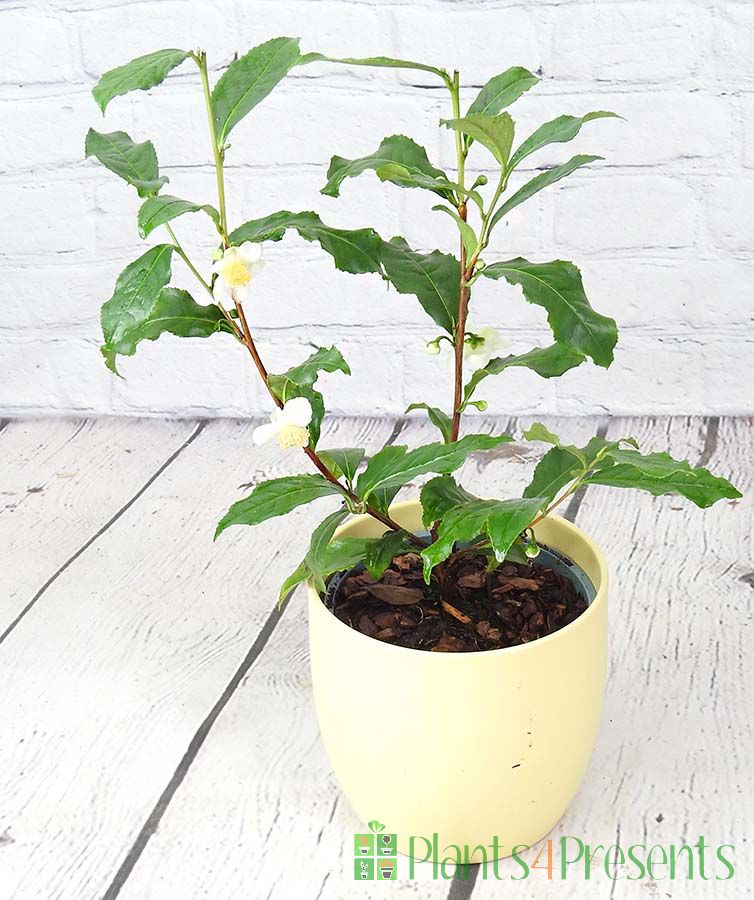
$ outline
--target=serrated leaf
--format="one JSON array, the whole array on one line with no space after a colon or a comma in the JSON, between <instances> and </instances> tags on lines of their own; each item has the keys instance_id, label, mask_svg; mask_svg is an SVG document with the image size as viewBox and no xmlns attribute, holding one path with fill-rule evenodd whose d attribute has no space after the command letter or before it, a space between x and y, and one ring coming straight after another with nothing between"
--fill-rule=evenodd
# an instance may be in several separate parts
<instances>
[{"instance_id":1,"label":"serrated leaf","mask_svg":"<svg viewBox=\"0 0 754 900\"><path fill-rule=\"evenodd\" d=\"M222 147L233 127L270 93L273 89L298 62L300 57L298 38L278 37L256 46L243 56L231 63L213 89L211 97L218 143Z\"/></svg>"},{"instance_id":2,"label":"serrated leaf","mask_svg":"<svg viewBox=\"0 0 754 900\"><path fill-rule=\"evenodd\" d=\"M563 344L556 343L544 348L535 348L523 354L494 358L485 366L474 372L464 388L463 401L464 405L468 403L480 382L488 376L499 374L509 367L524 367L528 368L545 378L557 377L569 370L581 364L585 358L583 354Z\"/></svg>"},{"instance_id":3,"label":"serrated leaf","mask_svg":"<svg viewBox=\"0 0 754 900\"><path fill-rule=\"evenodd\" d=\"M351 371L346 362L335 346L327 348L319 348L302 363L288 369L285 373L268 375L267 383L269 388L282 403L296 397L306 397L312 405L312 419L309 425L310 447L315 448L318 441L325 409L322 394L312 388L321 372L331 372L340 371L350 375Z\"/></svg>"},{"instance_id":4,"label":"serrated leaf","mask_svg":"<svg viewBox=\"0 0 754 900\"><path fill-rule=\"evenodd\" d=\"M308 551L305 557L305 562L317 590L324 594L326 588L325 582L324 561L327 546L329 545L335 531L348 515L348 509L339 509L329 515L317 526L312 534Z\"/></svg>"},{"instance_id":5,"label":"serrated leaf","mask_svg":"<svg viewBox=\"0 0 754 900\"><path fill-rule=\"evenodd\" d=\"M428 444L406 453L406 447L391 446L384 448L372 458L364 471L360 474L357 485L357 493L362 500L367 500L371 493L379 489L400 486L421 475L430 473L448 474L463 464L469 453L492 449L501 443L512 440L508 435L498 435L470 434L451 444L438 443Z\"/></svg>"},{"instance_id":6,"label":"serrated leaf","mask_svg":"<svg viewBox=\"0 0 754 900\"><path fill-rule=\"evenodd\" d=\"M336 572L348 570L363 562L368 548L377 539L371 538L336 538L324 549L321 560L321 570L324 578ZM311 577L306 561L302 561L295 571L288 577L282 586L279 595L279 605L285 603L299 584Z\"/></svg>"},{"instance_id":7,"label":"serrated leaf","mask_svg":"<svg viewBox=\"0 0 754 900\"><path fill-rule=\"evenodd\" d=\"M322 248L333 257L336 268L353 274L370 273L382 273L381 257L383 240L370 228L354 230L341 230L325 225L316 213L309 211L296 213L282 211L245 223L231 233L230 243L237 246L246 241L280 241L288 229L294 229L304 240L318 242Z\"/></svg>"},{"instance_id":8,"label":"serrated leaf","mask_svg":"<svg viewBox=\"0 0 754 900\"><path fill-rule=\"evenodd\" d=\"M365 557L366 568L370 575L376 580L380 579L396 555L411 549L411 545L407 533L403 531L389 531L369 545Z\"/></svg>"},{"instance_id":9,"label":"serrated leaf","mask_svg":"<svg viewBox=\"0 0 754 900\"><path fill-rule=\"evenodd\" d=\"M381 257L386 275L399 293L415 295L424 309L439 326L452 335L457 322L460 298L460 264L454 256L436 250L426 255L412 250L402 237L396 237L382 244Z\"/></svg>"},{"instance_id":10,"label":"serrated leaf","mask_svg":"<svg viewBox=\"0 0 754 900\"><path fill-rule=\"evenodd\" d=\"M404 187L423 187L433 184L436 180L448 182L447 174L430 163L425 149L408 137L397 134L385 138L374 153L355 159L348 159L338 156L332 157L327 174L327 182L321 190L322 194L334 197L339 196L341 183L347 178L355 177L369 170L374 170L382 180L390 181ZM452 198L452 192L438 187L429 187L444 198ZM422 180L417 180L416 176L423 176Z\"/></svg>"},{"instance_id":11,"label":"serrated leaf","mask_svg":"<svg viewBox=\"0 0 754 900\"><path fill-rule=\"evenodd\" d=\"M438 408L429 405L425 403L411 403L404 412L407 414L412 411L421 409L426 411L428 417L431 423L439 429L445 442L449 443L452 427L452 418Z\"/></svg>"},{"instance_id":12,"label":"serrated leaf","mask_svg":"<svg viewBox=\"0 0 754 900\"><path fill-rule=\"evenodd\" d=\"M510 169L515 168L525 158L543 147L553 143L567 142L575 138L584 124L590 121L606 117L621 118L618 114L608 111L594 111L580 117L565 115L560 116L542 125L531 135L523 141L513 154L510 160Z\"/></svg>"},{"instance_id":13,"label":"serrated leaf","mask_svg":"<svg viewBox=\"0 0 754 900\"><path fill-rule=\"evenodd\" d=\"M721 499L736 499L743 496L730 482L709 472L706 468L692 467L688 461L674 459L667 453L654 453L643 455L635 450L614 449L608 454L615 464L599 468L585 479L585 484L594 484L641 489L656 495L667 494L679 494L704 509Z\"/></svg>"},{"instance_id":14,"label":"serrated leaf","mask_svg":"<svg viewBox=\"0 0 754 900\"><path fill-rule=\"evenodd\" d=\"M482 144L490 151L501 166L506 168L513 140L515 127L512 118L506 111L497 115L491 116L480 113L474 113L461 118L446 120L441 120L448 128L459 131Z\"/></svg>"},{"instance_id":15,"label":"serrated leaf","mask_svg":"<svg viewBox=\"0 0 754 900\"><path fill-rule=\"evenodd\" d=\"M523 67L512 67L493 77L486 83L468 109L467 115L479 113L489 116L494 116L513 103L525 92L539 82L539 78Z\"/></svg>"},{"instance_id":16,"label":"serrated leaf","mask_svg":"<svg viewBox=\"0 0 754 900\"><path fill-rule=\"evenodd\" d=\"M564 448L560 447L554 447L545 454L536 467L532 480L522 493L525 498L543 498L547 503L551 502L562 489L584 471L583 466L573 454Z\"/></svg>"},{"instance_id":17,"label":"serrated leaf","mask_svg":"<svg viewBox=\"0 0 754 900\"><path fill-rule=\"evenodd\" d=\"M249 496L233 504L217 525L215 539L228 527L239 524L255 525L274 517L283 515L302 505L325 496L334 495L343 495L341 491L319 474L288 476L263 482L256 486Z\"/></svg>"},{"instance_id":18,"label":"serrated leaf","mask_svg":"<svg viewBox=\"0 0 754 900\"><path fill-rule=\"evenodd\" d=\"M329 460L338 471L339 475L343 475L350 486L353 483L359 466L365 455L365 450L362 448L344 448L330 449L319 451L320 458Z\"/></svg>"},{"instance_id":19,"label":"serrated leaf","mask_svg":"<svg viewBox=\"0 0 754 900\"><path fill-rule=\"evenodd\" d=\"M123 270L118 277L112 297L102 305L101 322L104 340L102 352L109 369L117 373L115 359L118 353L133 354L135 345L133 334L151 318L163 289L170 279L173 244L162 244L153 247Z\"/></svg>"},{"instance_id":20,"label":"serrated leaf","mask_svg":"<svg viewBox=\"0 0 754 900\"><path fill-rule=\"evenodd\" d=\"M202 211L209 215L216 225L219 221L219 213L214 207L208 204L203 205L197 204L170 195L150 196L140 207L137 220L139 233L142 238L146 237L156 228L186 213Z\"/></svg>"},{"instance_id":21,"label":"serrated leaf","mask_svg":"<svg viewBox=\"0 0 754 900\"><path fill-rule=\"evenodd\" d=\"M94 156L107 168L136 188L140 197L146 197L157 193L168 180L167 176L160 176L156 154L153 144L149 141L138 144L132 141L128 134L122 131L107 133L100 133L90 128L86 136L85 147L85 157Z\"/></svg>"},{"instance_id":22,"label":"serrated leaf","mask_svg":"<svg viewBox=\"0 0 754 900\"><path fill-rule=\"evenodd\" d=\"M400 68L426 71L437 75L444 80L447 80L447 74L440 69L430 65L407 60L385 57L353 58L333 58L313 51L300 57L298 64L302 65L320 61L349 65L372 67Z\"/></svg>"},{"instance_id":23,"label":"serrated leaf","mask_svg":"<svg viewBox=\"0 0 754 900\"><path fill-rule=\"evenodd\" d=\"M576 155L563 164L544 171L527 182L500 206L494 215L490 223L490 231L513 209L540 191L550 186L583 166L595 161L603 159L603 157L592 155Z\"/></svg>"},{"instance_id":24,"label":"serrated leaf","mask_svg":"<svg viewBox=\"0 0 754 900\"><path fill-rule=\"evenodd\" d=\"M546 504L546 498L538 497L503 500L498 502L491 512L487 521L486 529L496 560L502 562L513 544L522 532L536 517L539 512Z\"/></svg>"},{"instance_id":25,"label":"serrated leaf","mask_svg":"<svg viewBox=\"0 0 754 900\"><path fill-rule=\"evenodd\" d=\"M442 475L428 481L422 488L420 494L420 500L423 511L423 524L427 529L435 522L439 521L451 508L471 502L479 499L459 485L451 475Z\"/></svg>"},{"instance_id":26,"label":"serrated leaf","mask_svg":"<svg viewBox=\"0 0 754 900\"><path fill-rule=\"evenodd\" d=\"M545 308L548 314L548 322L557 341L593 359L596 364L607 368L613 360L613 349L617 341L617 328L614 320L596 313L590 305L585 294L579 269L572 263L560 260L541 264L531 263L521 257L504 262L494 263L482 269L482 274L493 279L504 278L509 284L521 286L527 301Z\"/></svg>"},{"instance_id":27,"label":"serrated leaf","mask_svg":"<svg viewBox=\"0 0 754 900\"><path fill-rule=\"evenodd\" d=\"M190 56L190 52L177 49L164 49L138 57L123 65L108 71L103 74L91 92L103 114L110 101L115 97L136 90L146 90L161 83L170 71L179 65Z\"/></svg>"},{"instance_id":28,"label":"serrated leaf","mask_svg":"<svg viewBox=\"0 0 754 900\"><path fill-rule=\"evenodd\" d=\"M477 235L474 230L458 213L455 209L439 204L432 207L433 211L442 211L449 215L454 221L458 230L465 249L467 259L471 257L475 252L478 241Z\"/></svg>"}]
</instances>

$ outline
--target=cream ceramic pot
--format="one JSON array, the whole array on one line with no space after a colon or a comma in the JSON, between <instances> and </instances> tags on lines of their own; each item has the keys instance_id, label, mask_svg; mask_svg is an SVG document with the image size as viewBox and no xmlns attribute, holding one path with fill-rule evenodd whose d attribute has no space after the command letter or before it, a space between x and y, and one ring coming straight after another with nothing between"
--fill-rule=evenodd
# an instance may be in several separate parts
<instances>
[{"instance_id":1,"label":"cream ceramic pot","mask_svg":"<svg viewBox=\"0 0 754 900\"><path fill-rule=\"evenodd\" d=\"M488 859L510 855L516 845L533 845L555 826L574 796L584 775L599 725L606 673L607 629L607 571L602 553L583 531L560 517L549 517L535 528L538 541L561 551L584 569L598 591L593 602L579 618L554 634L525 645L493 651L462 653L436 653L407 649L372 639L344 625L327 609L310 583L309 588L310 652L314 694L323 742L342 789L362 821L377 819L398 836L398 850L423 858L435 832L441 858L446 845L485 846ZM385 529L368 516L359 516L338 530L339 537L379 536ZM391 516L409 530L421 530L421 507L416 500L393 505ZM501 850L491 855L490 844L496 835ZM470 858L480 862L482 855L478 849Z\"/></svg>"}]
</instances>

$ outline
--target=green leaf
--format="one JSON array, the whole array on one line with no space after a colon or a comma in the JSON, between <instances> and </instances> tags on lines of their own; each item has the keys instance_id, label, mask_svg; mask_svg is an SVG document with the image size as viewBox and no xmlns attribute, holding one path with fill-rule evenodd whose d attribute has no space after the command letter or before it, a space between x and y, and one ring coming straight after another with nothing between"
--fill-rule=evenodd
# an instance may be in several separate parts
<instances>
[{"instance_id":1,"label":"green leaf","mask_svg":"<svg viewBox=\"0 0 754 900\"><path fill-rule=\"evenodd\" d=\"M174 247L170 244L162 244L153 247L123 270L118 277L112 297L103 304L101 311L101 325L105 342L101 348L107 367L117 374L115 358L118 353L133 354L135 346L133 334L151 318L171 274L171 258Z\"/></svg>"},{"instance_id":2,"label":"green leaf","mask_svg":"<svg viewBox=\"0 0 754 900\"><path fill-rule=\"evenodd\" d=\"M451 444L437 443L428 444L406 453L406 447L391 446L385 448L373 456L366 468L358 477L357 492L362 500L366 500L373 491L382 488L401 486L414 478L427 473L447 474L462 465L469 453L492 449L501 443L512 440L508 435L498 435L470 434Z\"/></svg>"},{"instance_id":3,"label":"green leaf","mask_svg":"<svg viewBox=\"0 0 754 900\"><path fill-rule=\"evenodd\" d=\"M608 454L615 464L599 468L585 479L585 484L597 484L610 486L635 488L647 491L654 495L669 494L680 494L700 507L705 508L723 498L738 499L743 495L726 479L713 475L704 467L693 468L687 461L674 460L668 453L654 453L643 455L637 451L615 449Z\"/></svg>"},{"instance_id":4,"label":"green leaf","mask_svg":"<svg viewBox=\"0 0 754 900\"><path fill-rule=\"evenodd\" d=\"M191 55L188 51L176 49L163 49L134 59L122 66L112 69L103 74L91 92L103 114L110 101L115 97L136 90L146 90L161 83L170 71L175 68Z\"/></svg>"},{"instance_id":5,"label":"green leaf","mask_svg":"<svg viewBox=\"0 0 754 900\"><path fill-rule=\"evenodd\" d=\"M207 204L203 205L196 204L170 195L150 196L141 206L138 213L138 226L140 237L145 238L156 228L186 213L202 211L209 215L217 226L219 222L219 212L212 206Z\"/></svg>"},{"instance_id":6,"label":"green leaf","mask_svg":"<svg viewBox=\"0 0 754 900\"><path fill-rule=\"evenodd\" d=\"M527 182L500 206L494 215L490 223L490 231L513 209L540 191L567 176L577 169L597 160L603 159L603 157L591 155L577 155L565 163L542 172Z\"/></svg>"},{"instance_id":7,"label":"green leaf","mask_svg":"<svg viewBox=\"0 0 754 900\"><path fill-rule=\"evenodd\" d=\"M115 350L118 355L129 356L134 355L138 343L143 340L156 341L161 335L168 333L182 337L208 337L219 332L233 333L220 308L213 304L203 306L196 303L187 291L167 287L162 289L155 304L145 319L122 328Z\"/></svg>"},{"instance_id":8,"label":"green leaf","mask_svg":"<svg viewBox=\"0 0 754 900\"><path fill-rule=\"evenodd\" d=\"M495 116L491 116L480 113L473 113L462 118L441 121L446 127L458 131L483 144L503 167L507 166L514 135L514 123L507 111Z\"/></svg>"},{"instance_id":9,"label":"green leaf","mask_svg":"<svg viewBox=\"0 0 754 900\"><path fill-rule=\"evenodd\" d=\"M460 264L454 256L436 250L426 255L412 250L402 237L396 237L382 244L381 258L386 274L399 293L415 295L424 309L437 325L452 335L457 322L460 298Z\"/></svg>"},{"instance_id":10,"label":"green leaf","mask_svg":"<svg viewBox=\"0 0 754 900\"><path fill-rule=\"evenodd\" d=\"M94 156L107 168L136 188L140 197L146 197L157 193L168 180L167 176L160 176L156 153L153 145L149 140L138 145L124 132L100 133L90 128L87 134L85 144L85 157Z\"/></svg>"},{"instance_id":11,"label":"green leaf","mask_svg":"<svg viewBox=\"0 0 754 900\"><path fill-rule=\"evenodd\" d=\"M432 524L442 519L451 508L477 500L479 499L460 486L451 475L442 475L428 481L423 487L420 493L420 499L423 511L423 523L426 528L430 528Z\"/></svg>"},{"instance_id":12,"label":"green leaf","mask_svg":"<svg viewBox=\"0 0 754 900\"><path fill-rule=\"evenodd\" d=\"M365 564L368 572L376 580L382 576L397 554L411 550L411 546L407 533L403 531L388 531L368 546L365 558Z\"/></svg>"},{"instance_id":13,"label":"green leaf","mask_svg":"<svg viewBox=\"0 0 754 900\"><path fill-rule=\"evenodd\" d=\"M562 489L584 471L583 466L575 456L563 447L555 446L545 454L536 467L532 480L522 493L525 498L541 498L549 504Z\"/></svg>"},{"instance_id":14,"label":"green leaf","mask_svg":"<svg viewBox=\"0 0 754 900\"><path fill-rule=\"evenodd\" d=\"M255 525L274 517L286 514L299 506L328 495L342 495L341 491L319 474L288 476L263 482L256 486L248 497L234 503L217 525L215 539L230 525Z\"/></svg>"},{"instance_id":15,"label":"green leaf","mask_svg":"<svg viewBox=\"0 0 754 900\"><path fill-rule=\"evenodd\" d=\"M613 349L617 341L617 330L615 321L596 313L591 307L586 297L578 268L572 263L560 260L536 265L520 257L506 262L493 263L482 270L482 274L493 279L504 278L509 284L521 286L526 300L547 310L549 324L556 340L589 357L598 365L607 368L613 360Z\"/></svg>"},{"instance_id":16,"label":"green leaf","mask_svg":"<svg viewBox=\"0 0 754 900\"><path fill-rule=\"evenodd\" d=\"M331 372L340 371L350 375L351 371L341 354L335 346L327 348L319 348L302 363L289 369L285 373L268 375L267 383L271 391L284 403L295 397L306 397L311 402L313 415L309 426L310 442L309 446L315 448L318 440L325 409L322 394L312 388L321 372Z\"/></svg>"},{"instance_id":17,"label":"green leaf","mask_svg":"<svg viewBox=\"0 0 754 900\"><path fill-rule=\"evenodd\" d=\"M511 67L502 73L495 76L486 83L468 109L467 116L478 113L490 116L494 116L513 103L525 92L539 82L539 78L523 67Z\"/></svg>"},{"instance_id":18,"label":"green leaf","mask_svg":"<svg viewBox=\"0 0 754 900\"><path fill-rule=\"evenodd\" d=\"M382 273L381 257L383 241L372 228L353 230L341 230L325 225L316 213L309 211L296 213L282 211L245 223L230 234L230 244L239 245L245 241L280 241L289 228L295 229L304 240L318 242L322 248L333 257L336 268L353 274L370 273Z\"/></svg>"},{"instance_id":19,"label":"green leaf","mask_svg":"<svg viewBox=\"0 0 754 900\"><path fill-rule=\"evenodd\" d=\"M354 567L364 560L367 550L375 538L335 538L326 548L323 559L323 569L325 577L335 572L345 571Z\"/></svg>"},{"instance_id":20,"label":"green leaf","mask_svg":"<svg viewBox=\"0 0 754 900\"><path fill-rule=\"evenodd\" d=\"M433 211L441 211L451 216L457 227L465 248L467 258L470 258L475 252L478 241L477 235L474 230L458 213L455 209L439 204L432 207Z\"/></svg>"},{"instance_id":21,"label":"green leaf","mask_svg":"<svg viewBox=\"0 0 754 900\"><path fill-rule=\"evenodd\" d=\"M400 68L426 71L437 75L447 82L449 77L446 72L430 65L406 60L386 57L354 58L335 58L314 52L301 55L297 64L302 65L320 61L349 65L372 67Z\"/></svg>"},{"instance_id":22,"label":"green leaf","mask_svg":"<svg viewBox=\"0 0 754 900\"><path fill-rule=\"evenodd\" d=\"M338 198L341 184L346 178L355 177L368 170L374 170L381 179L389 181L404 187L424 187L432 185L436 179L448 184L448 176L430 163L425 149L411 139L403 135L394 135L384 138L376 152L363 157L349 160L339 156L332 157L327 174L327 184L320 190L323 194ZM429 187L444 198L452 199L452 192L438 187ZM423 180L417 180L417 176L421 176Z\"/></svg>"},{"instance_id":23,"label":"green leaf","mask_svg":"<svg viewBox=\"0 0 754 900\"><path fill-rule=\"evenodd\" d=\"M336 477L344 476L349 486L353 483L359 466L364 458L365 452L364 448L341 448L339 449L331 449L319 451L320 458L324 460L328 460L327 464L330 471L334 471L331 467L330 462L334 466L338 473Z\"/></svg>"},{"instance_id":24,"label":"green leaf","mask_svg":"<svg viewBox=\"0 0 754 900\"><path fill-rule=\"evenodd\" d=\"M305 581L309 578L310 574L309 568L305 561L302 561L296 569L285 580L281 586L278 599L278 606L281 607L288 601L298 585Z\"/></svg>"},{"instance_id":25,"label":"green leaf","mask_svg":"<svg viewBox=\"0 0 754 900\"><path fill-rule=\"evenodd\" d=\"M317 590L322 593L326 591L324 565L325 553L335 531L349 514L347 509L339 509L329 515L317 526L312 534L308 551L305 558L305 563L308 568Z\"/></svg>"},{"instance_id":26,"label":"green leaf","mask_svg":"<svg viewBox=\"0 0 754 900\"><path fill-rule=\"evenodd\" d=\"M231 63L213 89L211 98L218 144L222 147L233 127L270 93L300 59L299 39L278 37L256 46L243 56Z\"/></svg>"},{"instance_id":27,"label":"green leaf","mask_svg":"<svg viewBox=\"0 0 754 900\"><path fill-rule=\"evenodd\" d=\"M421 409L426 411L430 422L439 429L445 442L449 443L452 426L452 418L438 408L429 405L425 403L411 403L404 412L407 414L412 411Z\"/></svg>"},{"instance_id":28,"label":"green leaf","mask_svg":"<svg viewBox=\"0 0 754 900\"><path fill-rule=\"evenodd\" d=\"M570 369L580 365L585 359L584 355L563 344L556 343L544 348L535 348L523 354L494 358L485 366L474 372L464 388L463 403L462 408L468 403L479 383L488 376L499 374L509 367L527 367L542 377L547 378L560 376Z\"/></svg>"},{"instance_id":29,"label":"green leaf","mask_svg":"<svg viewBox=\"0 0 754 900\"><path fill-rule=\"evenodd\" d=\"M565 115L560 116L542 125L519 146L513 154L510 160L510 169L515 168L523 159L545 146L554 143L567 142L575 138L584 124L592 120L609 117L622 118L616 114L608 111L595 111L580 117Z\"/></svg>"},{"instance_id":30,"label":"green leaf","mask_svg":"<svg viewBox=\"0 0 754 900\"><path fill-rule=\"evenodd\" d=\"M535 422L528 429L523 432L523 436L526 440L533 441L538 441L550 443L556 446L561 446L561 439L541 423Z\"/></svg>"},{"instance_id":31,"label":"green leaf","mask_svg":"<svg viewBox=\"0 0 754 900\"><path fill-rule=\"evenodd\" d=\"M487 523L486 528L497 562L503 561L514 542L525 528L535 519L539 512L547 503L546 498L538 497L529 498L500 500L490 514Z\"/></svg>"}]
</instances>

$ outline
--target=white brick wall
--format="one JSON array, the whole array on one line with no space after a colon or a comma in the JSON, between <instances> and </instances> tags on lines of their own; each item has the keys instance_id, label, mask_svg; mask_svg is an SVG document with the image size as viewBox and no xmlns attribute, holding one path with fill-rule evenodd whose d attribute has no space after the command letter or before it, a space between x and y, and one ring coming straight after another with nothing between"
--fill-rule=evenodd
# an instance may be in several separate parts
<instances>
[{"instance_id":1,"label":"white brick wall","mask_svg":"<svg viewBox=\"0 0 754 900\"><path fill-rule=\"evenodd\" d=\"M520 135L558 113L614 108L629 122L594 122L571 146L550 148L536 164L561 161L574 152L601 152L607 162L573 176L516 211L495 242L500 254L571 258L581 266L592 303L623 326L615 364L609 372L586 366L550 383L522 370L488 383L492 410L503 413L754 413L754 303L754 3L722 0L519 0L73 0L1 0L0 5L0 304L0 414L69 413L247 415L269 407L246 359L230 342L163 339L123 362L124 382L109 375L98 356L98 310L124 265L145 249L135 230L136 198L132 190L82 154L86 127L103 125L89 91L101 72L138 54L165 46L206 47L216 72L235 53L276 34L301 35L303 47L337 55L399 54L463 70L466 101L488 77L515 63L542 70L543 82L513 108ZM326 220L349 227L371 224L387 237L400 232L419 248L454 246L452 222L430 212L426 196L379 184L372 175L345 184L340 201L318 195L330 155L360 156L393 132L411 133L443 166L453 166L452 142L436 121L448 111L445 93L421 73L316 66L300 70L234 131L227 175L231 216L237 222L281 208L318 209ZM423 343L436 332L413 298L386 291L377 277L340 275L317 247L292 237L267 249L268 265L248 312L273 371L301 359L312 344L337 342L352 365L354 377L327 376L329 408L345 412L401 412L412 399L449 404L450 373L443 363L423 355ZM152 138L176 195L215 202L199 84L188 66L159 89L114 100L105 121L106 131L124 127L136 139ZM479 283L474 316L477 324L497 323L521 350L547 336L542 314L500 283ZM196 215L175 223L187 246L206 253L212 237ZM189 285L176 260L176 281Z\"/></svg>"}]
</instances>

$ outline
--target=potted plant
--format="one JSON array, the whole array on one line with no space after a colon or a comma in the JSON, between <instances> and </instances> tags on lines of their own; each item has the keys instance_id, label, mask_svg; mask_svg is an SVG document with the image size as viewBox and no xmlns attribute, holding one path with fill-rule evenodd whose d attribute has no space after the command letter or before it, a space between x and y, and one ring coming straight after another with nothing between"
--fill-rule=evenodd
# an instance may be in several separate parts
<instances>
[{"instance_id":1,"label":"potted plant","mask_svg":"<svg viewBox=\"0 0 754 900\"><path fill-rule=\"evenodd\" d=\"M205 52L170 49L150 54L104 74L92 92L103 111L115 96L155 86L184 61L199 67L217 181L217 206L167 195L152 143L135 143L125 132L88 132L85 151L135 187L143 201L137 217L142 238L163 226L170 240L153 245L119 274L114 292L102 307L103 358L114 373L118 357L133 355L139 343L167 333L192 337L222 334L249 355L274 405L270 421L254 430L254 442L277 441L282 451L304 453L309 471L260 483L221 518L215 536L232 525L256 525L327 496L340 502L314 529L305 557L281 586L281 604L301 582L308 582L312 673L322 736L341 784L362 820L376 815L398 833L398 849L410 851L409 836L438 834L439 844L468 845L475 860L495 834L504 841L492 854L509 855L515 845L534 843L552 828L569 803L583 775L597 731L605 679L607 575L603 554L593 539L554 512L564 500L588 484L680 495L701 507L741 495L728 481L662 452L641 453L632 437L612 441L598 435L578 448L534 422L523 435L548 446L521 497L477 498L452 477L470 453L486 452L513 438L503 434L460 433L464 411L487 406L475 392L509 367L525 367L549 379L588 361L609 367L617 337L616 322L592 310L573 262L492 258L490 238L514 207L600 157L579 155L529 178L520 176L522 162L546 146L571 141L588 122L616 115L605 111L553 118L520 140L507 108L539 80L523 67L510 68L488 81L465 111L461 109L459 75L430 65L386 58L334 60L300 52L297 39L270 39L232 62L211 88ZM227 220L224 166L230 132L294 67L318 62L423 69L448 90L449 116L440 123L455 147L455 171L448 174L430 161L424 148L405 135L386 136L372 154L354 159L333 156L322 193L336 198L345 180L369 171L397 188L422 190L458 232L458 252L417 252L400 236L387 240L370 228L341 229L325 224L315 211L283 211L234 225ZM423 411L437 431L437 440L419 447L388 446L370 457L362 447L322 448L319 437L326 406L316 383L320 372L351 371L336 346L323 347L285 372L270 372L254 341L254 305L246 301L263 266L262 245L291 231L319 245L345 273L376 273L402 294L414 295L439 331L427 348L453 359L445 410L416 399L408 409ZM471 293L480 277L519 286L525 300L545 309L554 342L519 354L499 355L494 331L469 325ZM205 260L191 260L173 230L172 221L186 213L202 213L214 238ZM169 286L175 256L189 268L199 286L196 296ZM430 476L414 499L397 501L399 490L423 476ZM477 160L497 171L492 182L467 170ZM365 688L379 701L365 705Z\"/></svg>"}]
</instances>

